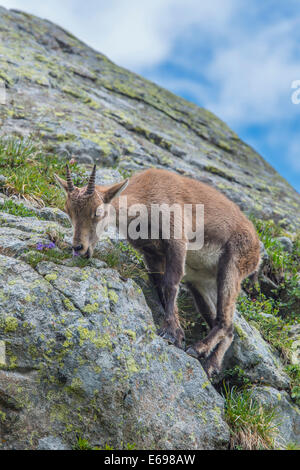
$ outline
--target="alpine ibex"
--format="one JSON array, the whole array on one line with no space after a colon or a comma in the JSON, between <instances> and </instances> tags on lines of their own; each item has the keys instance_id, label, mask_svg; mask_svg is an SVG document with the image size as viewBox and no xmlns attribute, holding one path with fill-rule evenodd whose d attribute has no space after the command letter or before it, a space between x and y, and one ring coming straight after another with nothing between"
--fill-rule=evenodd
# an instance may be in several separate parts
<instances>
[{"instance_id":1,"label":"alpine ibex","mask_svg":"<svg viewBox=\"0 0 300 470\"><path fill-rule=\"evenodd\" d=\"M66 181L57 176L57 180L67 194L65 209L71 220L73 227L73 250L81 256L90 257L99 238L97 226L103 217L105 204L110 203L115 210L118 225L121 207L119 203L122 198L120 194L127 197L127 209L136 204L144 204L151 212L151 206L159 204L174 205L195 205L200 204L204 206L204 231L203 246L196 250L188 250L188 241L184 235L180 240L171 235L169 240L159 236L158 239L133 239L128 236L128 241L143 254L150 277L156 288L165 312L164 325L159 335L180 348L183 344L184 332L180 325L176 301L180 281L184 279L193 296L197 310L201 313L210 328L208 336L187 349L187 353L200 359L209 377L220 371L223 358L233 339L233 319L235 304L240 288L242 280L258 270L260 259L260 246L258 237L254 227L236 205L215 189L201 182L165 170L149 169L137 174L128 180L108 186L95 186L96 165L86 187L80 189L74 186L68 166ZM190 222L195 229L194 211ZM173 216L171 222L174 226L176 222Z\"/></svg>"}]
</instances>

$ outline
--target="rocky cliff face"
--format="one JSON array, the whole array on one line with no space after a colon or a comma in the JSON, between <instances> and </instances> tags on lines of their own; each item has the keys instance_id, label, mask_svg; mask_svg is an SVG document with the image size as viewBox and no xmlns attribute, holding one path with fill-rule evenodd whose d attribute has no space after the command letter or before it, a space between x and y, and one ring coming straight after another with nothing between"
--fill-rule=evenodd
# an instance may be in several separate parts
<instances>
[{"instance_id":1,"label":"rocky cliff face","mask_svg":"<svg viewBox=\"0 0 300 470\"><path fill-rule=\"evenodd\" d=\"M169 449L225 449L230 445L230 432L224 410L224 399L208 380L199 362L164 341L156 335L156 326L161 318L161 309L140 262L126 245L109 240L99 243L94 259L84 265L79 260L73 260L69 249L71 232L66 216L57 209L39 207L10 198L8 179L0 176L0 257L0 447L5 448L72 448L78 437L86 438L92 446L123 448L134 444L138 448ZM39 141L49 162L54 154L64 160L72 158L83 164L99 163L98 181L110 183L133 171L153 166L172 170L209 183L225 193L245 211L264 219L271 219L292 231L299 227L300 197L256 152L244 143L221 121L209 112L179 98L136 75L116 66L104 56L89 48L71 35L51 23L20 12L6 10L0 7L0 77L6 86L6 104L0 105L0 136L30 136ZM278 351L265 341L258 330L237 312L235 320L235 340L226 358L224 378L237 367L242 374L244 383L252 386L258 401L278 412L276 447L283 447L290 443L300 443L299 409L291 396L292 380ZM299 330L295 331L293 368L298 365ZM127 266L126 275L119 269L122 263ZM129 276L128 265L138 270ZM31 153L27 158L29 162L37 156ZM288 238L288 249L295 249ZM54 249L47 248L50 242L54 243Z\"/></svg>"},{"instance_id":2,"label":"rocky cliff face","mask_svg":"<svg viewBox=\"0 0 300 470\"><path fill-rule=\"evenodd\" d=\"M81 162L96 162L104 166L116 165L124 169L137 170L152 166L167 168L210 183L228 195L245 210L267 218L272 218L299 226L300 197L272 167L213 114L174 95L137 75L119 67L54 24L23 13L0 8L0 79L4 80L7 88L7 105L0 108L1 135L16 133L23 135L33 134L42 138L47 149L66 156L74 156Z\"/></svg>"}]
</instances>

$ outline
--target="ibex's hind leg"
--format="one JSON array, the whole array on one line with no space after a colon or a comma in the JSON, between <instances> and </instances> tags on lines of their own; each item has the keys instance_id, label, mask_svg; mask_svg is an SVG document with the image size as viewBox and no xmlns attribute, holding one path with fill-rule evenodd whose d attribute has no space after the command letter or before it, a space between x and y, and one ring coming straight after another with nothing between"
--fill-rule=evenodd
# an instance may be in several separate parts
<instances>
[{"instance_id":1,"label":"ibex's hind leg","mask_svg":"<svg viewBox=\"0 0 300 470\"><path fill-rule=\"evenodd\" d=\"M185 336L180 324L176 302L178 292L179 284L184 274L184 269L186 253L186 244L179 240L168 240L166 243L166 261L165 272L163 277L162 286L165 308L165 319L160 334L163 338L181 348Z\"/></svg>"},{"instance_id":2,"label":"ibex's hind leg","mask_svg":"<svg viewBox=\"0 0 300 470\"><path fill-rule=\"evenodd\" d=\"M212 310L202 295L197 288L190 283L187 283L187 287L188 287L193 297L196 307L198 311L203 317L206 322L211 329L214 327L216 318L216 312Z\"/></svg>"},{"instance_id":3,"label":"ibex's hind leg","mask_svg":"<svg viewBox=\"0 0 300 470\"><path fill-rule=\"evenodd\" d=\"M203 365L206 371L208 376L211 377L215 374L217 374L221 371L223 359L226 352L229 348L233 340L234 335L233 334L233 327L230 331L229 329L228 332L224 339L221 341L208 358Z\"/></svg>"},{"instance_id":4,"label":"ibex's hind leg","mask_svg":"<svg viewBox=\"0 0 300 470\"><path fill-rule=\"evenodd\" d=\"M240 289L241 276L236 265L234 257L230 245L228 245L220 259L219 263L217 283L218 287L217 316L215 325L205 339L197 343L187 351L189 354L207 358L212 355L206 362L206 368L212 373L214 368L214 362L217 370L222 362L224 355L232 340L233 328L233 318L236 299ZM220 348L216 349L215 354L212 354L215 348L221 343Z\"/></svg>"}]
</instances>

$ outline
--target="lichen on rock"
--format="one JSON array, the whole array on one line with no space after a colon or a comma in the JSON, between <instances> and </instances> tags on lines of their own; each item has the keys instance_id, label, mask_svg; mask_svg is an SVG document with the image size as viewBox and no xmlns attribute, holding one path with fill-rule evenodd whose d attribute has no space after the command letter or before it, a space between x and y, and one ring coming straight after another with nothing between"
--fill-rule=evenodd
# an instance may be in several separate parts
<instances>
[{"instance_id":1,"label":"lichen on rock","mask_svg":"<svg viewBox=\"0 0 300 470\"><path fill-rule=\"evenodd\" d=\"M281 357L263 338L259 331L237 312L235 320L235 339L225 359L224 369L216 389L208 379L200 363L181 350L169 345L155 333L163 310L140 265L134 280L121 274L119 264L130 264L135 255L118 242L109 239L98 244L95 251L96 258L82 265L72 258L70 222L65 213L56 208L45 207L11 198L9 176L0 176L0 449L72 449L78 436L84 436L93 446L104 447L106 443L118 450L125 441L141 449L227 449L230 442L230 431L225 419L225 404L219 384L228 379L228 371L237 368L244 381L254 387L257 398L268 407L277 407L284 422L281 426L278 445L299 444L299 409L291 397L291 379L285 372ZM293 231L300 227L300 221L293 215L300 211L300 196L268 163L213 114L114 64L54 24L31 15L0 7L0 78L5 84L9 106L0 106L0 137L36 135L48 162L57 157L60 162L72 159L85 165L98 164L97 184L108 185L128 177L134 172L155 166L198 179L218 188L245 211L262 219L272 219L278 224ZM295 340L291 362L297 368L299 331L295 328L291 333ZM36 248L49 244L51 237L60 240L53 252ZM281 237L281 245L288 254L294 249L290 238Z\"/></svg>"}]
</instances>

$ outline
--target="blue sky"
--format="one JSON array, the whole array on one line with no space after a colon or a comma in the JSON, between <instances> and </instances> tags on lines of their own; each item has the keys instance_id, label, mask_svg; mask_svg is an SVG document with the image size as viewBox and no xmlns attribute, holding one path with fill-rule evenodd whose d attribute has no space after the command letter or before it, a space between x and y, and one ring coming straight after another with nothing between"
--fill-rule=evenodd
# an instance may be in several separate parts
<instances>
[{"instance_id":1,"label":"blue sky","mask_svg":"<svg viewBox=\"0 0 300 470\"><path fill-rule=\"evenodd\" d=\"M8 8L17 8L51 20L59 24L118 64L138 73L182 96L214 112L260 153L300 192L300 104L292 103L292 96L295 92L295 103L300 101L300 44L300 15L299 0L109 0L52 0L48 3L37 0L0 0L1 5ZM292 83L299 88L292 89Z\"/></svg>"}]
</instances>

